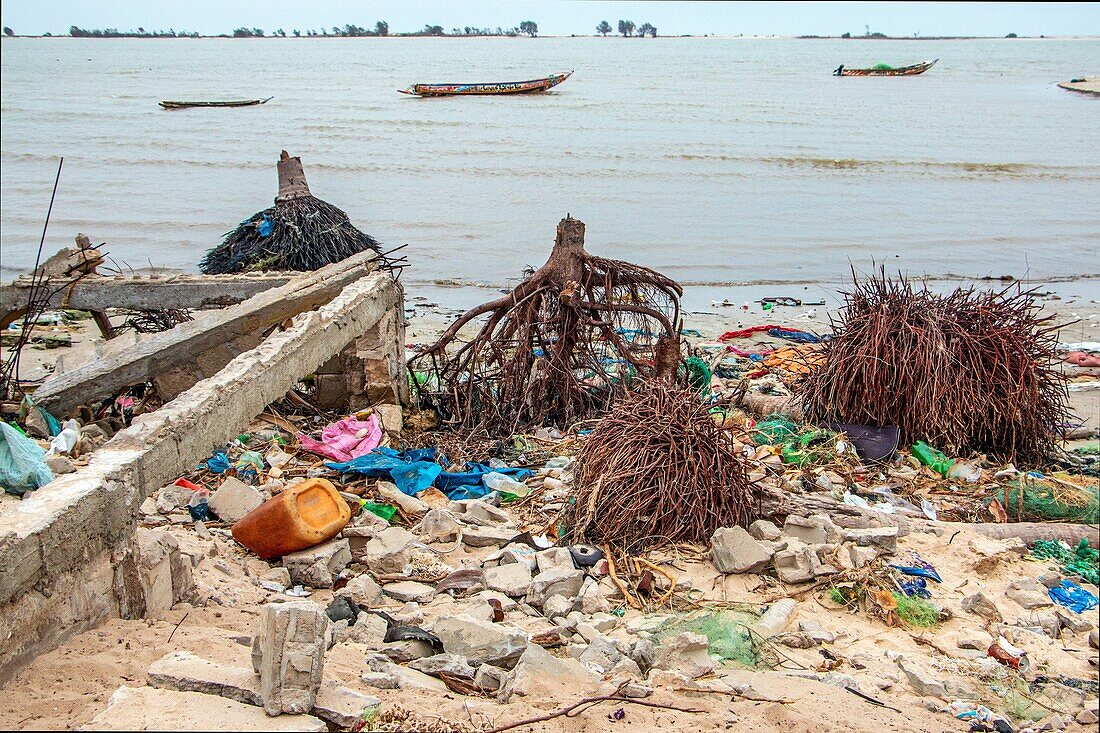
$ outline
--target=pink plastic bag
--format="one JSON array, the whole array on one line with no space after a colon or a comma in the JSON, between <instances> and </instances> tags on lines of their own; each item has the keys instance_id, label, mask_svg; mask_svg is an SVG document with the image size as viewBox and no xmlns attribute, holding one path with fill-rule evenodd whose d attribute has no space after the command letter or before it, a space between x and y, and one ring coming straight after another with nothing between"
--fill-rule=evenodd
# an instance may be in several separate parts
<instances>
[{"instance_id":1,"label":"pink plastic bag","mask_svg":"<svg viewBox=\"0 0 1100 733\"><path fill-rule=\"evenodd\" d=\"M344 462L368 453L378 447L382 438L382 430L376 415L371 415L365 422L350 416L323 428L321 442L303 433L298 434L299 443L306 450L332 459L339 462Z\"/></svg>"}]
</instances>

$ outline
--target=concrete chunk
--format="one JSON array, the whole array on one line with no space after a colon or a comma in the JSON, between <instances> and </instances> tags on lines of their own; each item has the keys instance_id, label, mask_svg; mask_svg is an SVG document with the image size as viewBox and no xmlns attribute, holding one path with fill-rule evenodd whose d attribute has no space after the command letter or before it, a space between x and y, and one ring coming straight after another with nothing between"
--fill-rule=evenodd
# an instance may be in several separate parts
<instances>
[{"instance_id":1,"label":"concrete chunk","mask_svg":"<svg viewBox=\"0 0 1100 733\"><path fill-rule=\"evenodd\" d=\"M231 524L235 523L262 504L264 500L263 495L254 487L246 484L234 477L230 477L225 479L219 488L209 497L208 504L210 509L223 521Z\"/></svg>"},{"instance_id":2,"label":"concrete chunk","mask_svg":"<svg viewBox=\"0 0 1100 733\"><path fill-rule=\"evenodd\" d=\"M528 638L526 633L520 629L475 619L469 616L459 615L443 618L434 625L433 632L439 637L447 654L455 654L475 663L486 663L510 669L528 646Z\"/></svg>"},{"instance_id":3,"label":"concrete chunk","mask_svg":"<svg viewBox=\"0 0 1100 733\"><path fill-rule=\"evenodd\" d=\"M525 596L532 584L532 574L526 563L510 563L502 566L485 568L484 572L485 584L487 588L503 593L511 597Z\"/></svg>"},{"instance_id":4,"label":"concrete chunk","mask_svg":"<svg viewBox=\"0 0 1100 733\"><path fill-rule=\"evenodd\" d=\"M340 572L352 561L348 540L344 539L335 539L307 549L283 556L283 565L288 571L293 583L315 588L331 588Z\"/></svg>"},{"instance_id":5,"label":"concrete chunk","mask_svg":"<svg viewBox=\"0 0 1100 733\"><path fill-rule=\"evenodd\" d=\"M757 573L765 569L775 553L754 539L745 529L739 527L716 529L711 538L710 558L716 569L723 574Z\"/></svg>"},{"instance_id":6,"label":"concrete chunk","mask_svg":"<svg viewBox=\"0 0 1100 733\"><path fill-rule=\"evenodd\" d=\"M318 691L312 713L342 730L351 729L370 709L380 707L380 701L377 697L366 695L337 684L325 682Z\"/></svg>"},{"instance_id":7,"label":"concrete chunk","mask_svg":"<svg viewBox=\"0 0 1100 733\"><path fill-rule=\"evenodd\" d=\"M270 715L285 713L305 714L313 708L321 682L330 623L322 607L308 600L264 605L260 617L260 628L254 643L254 662L259 661L260 691L265 711Z\"/></svg>"}]
</instances>

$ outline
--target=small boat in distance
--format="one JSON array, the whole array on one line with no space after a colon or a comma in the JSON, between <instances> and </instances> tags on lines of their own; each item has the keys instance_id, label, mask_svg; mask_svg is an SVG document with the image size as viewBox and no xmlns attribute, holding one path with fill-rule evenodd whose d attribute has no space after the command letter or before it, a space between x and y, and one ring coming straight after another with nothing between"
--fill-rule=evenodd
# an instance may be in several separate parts
<instances>
[{"instance_id":1,"label":"small boat in distance","mask_svg":"<svg viewBox=\"0 0 1100 733\"><path fill-rule=\"evenodd\" d=\"M908 66L892 67L885 64L881 64L871 68L857 69L848 69L841 65L833 72L833 76L908 76L922 74L934 65L939 59L935 59Z\"/></svg>"},{"instance_id":2,"label":"small boat in distance","mask_svg":"<svg viewBox=\"0 0 1100 733\"><path fill-rule=\"evenodd\" d=\"M237 100L225 101L175 101L167 100L159 102L160 106L165 109L178 109L202 107L212 107L216 108L231 107L243 107L264 104L274 97L269 97L265 99Z\"/></svg>"},{"instance_id":3,"label":"small boat in distance","mask_svg":"<svg viewBox=\"0 0 1100 733\"><path fill-rule=\"evenodd\" d=\"M400 93L428 97L433 96L525 94L543 92L565 81L574 71L552 74L547 77L532 80L513 82L490 83L450 84L414 84L406 89L398 90Z\"/></svg>"}]
</instances>

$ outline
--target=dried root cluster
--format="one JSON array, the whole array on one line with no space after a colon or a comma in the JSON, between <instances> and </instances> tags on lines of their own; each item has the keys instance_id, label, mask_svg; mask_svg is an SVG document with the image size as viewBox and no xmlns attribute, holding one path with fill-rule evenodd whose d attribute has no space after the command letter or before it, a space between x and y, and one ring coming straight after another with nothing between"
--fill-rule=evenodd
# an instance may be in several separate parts
<instances>
[{"instance_id":1,"label":"dried root cluster","mask_svg":"<svg viewBox=\"0 0 1100 733\"><path fill-rule=\"evenodd\" d=\"M904 279L891 280L882 273L858 284L846 297L846 305L834 327L836 337L825 346L825 362L801 383L799 392L807 420L899 427L904 443L923 440L955 455L973 451L1024 464L1040 464L1055 446L1055 427L1067 419L1065 380L1054 361L1058 327L1040 313L1041 307L1032 292L1016 289L993 292L958 288L946 296L912 284Z\"/></svg>"},{"instance_id":2,"label":"dried root cluster","mask_svg":"<svg viewBox=\"0 0 1100 733\"><path fill-rule=\"evenodd\" d=\"M746 526L757 517L758 500L743 459L727 435L716 425L694 389L664 381L651 381L620 399L595 427L578 452L574 470L575 502L565 516L571 539L599 544L610 543L632 550L681 543L706 543L717 527Z\"/></svg>"}]
</instances>

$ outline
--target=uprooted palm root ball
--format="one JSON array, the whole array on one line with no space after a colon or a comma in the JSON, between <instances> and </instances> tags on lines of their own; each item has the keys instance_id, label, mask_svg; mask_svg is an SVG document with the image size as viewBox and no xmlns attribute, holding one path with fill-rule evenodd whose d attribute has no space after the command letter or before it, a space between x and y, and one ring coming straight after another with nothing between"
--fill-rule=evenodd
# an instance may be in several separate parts
<instances>
[{"instance_id":1,"label":"uprooted palm root ball","mask_svg":"<svg viewBox=\"0 0 1100 733\"><path fill-rule=\"evenodd\" d=\"M198 266L204 274L223 274L265 271L313 271L368 250L380 252L381 248L377 241L354 226L344 211L312 195L309 190L299 158L289 156L284 150L278 165L279 179L279 192L274 206L259 212L240 223L237 228L226 234L221 244L209 250Z\"/></svg>"},{"instance_id":2,"label":"uprooted palm root ball","mask_svg":"<svg viewBox=\"0 0 1100 733\"><path fill-rule=\"evenodd\" d=\"M584 223L568 216L559 223L555 245L546 264L529 275L507 295L470 310L453 323L438 341L408 362L421 403L437 410L446 425L469 432L482 431L491 435L508 435L550 425L565 429L576 422L601 414L637 378L674 376L679 363L679 298L683 291L677 283L654 270L626 262L593 256L584 249ZM482 326L468 342L459 337L461 329L478 318L485 318Z\"/></svg>"},{"instance_id":3,"label":"uprooted palm root ball","mask_svg":"<svg viewBox=\"0 0 1100 733\"><path fill-rule=\"evenodd\" d=\"M706 543L717 527L746 526L757 518L758 500L743 459L730 438L714 421L694 388L663 381L651 381L620 399L593 429L578 452L574 470L575 502L564 517L572 540L598 544L611 543L631 551L680 543Z\"/></svg>"},{"instance_id":4,"label":"uprooted palm root ball","mask_svg":"<svg viewBox=\"0 0 1100 733\"><path fill-rule=\"evenodd\" d=\"M968 288L941 295L902 279L892 280L881 274L856 284L834 326L835 337L825 345L825 362L803 380L798 389L805 415L811 421L899 427L904 443L922 440L957 456L977 451L1022 464L1038 464L1055 446L1055 427L1068 418L1065 380L1054 361L1058 327L1040 313L1041 307L1032 292L1015 288L991 292Z\"/></svg>"}]
</instances>

